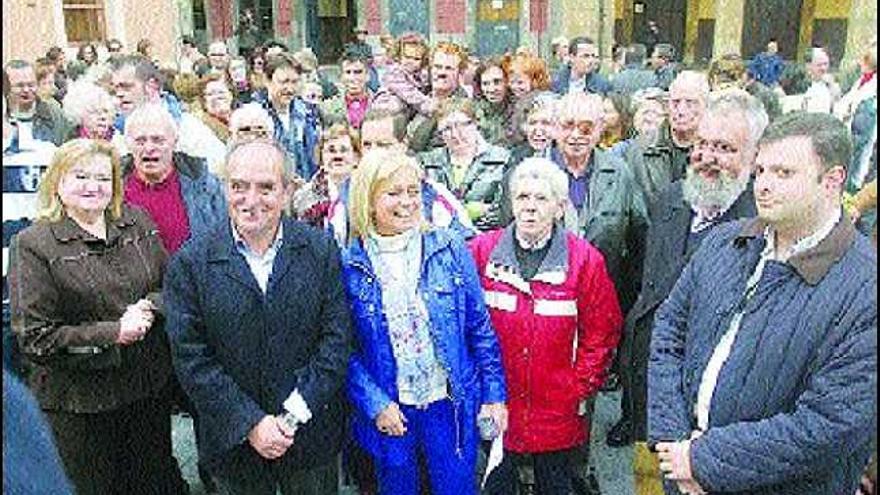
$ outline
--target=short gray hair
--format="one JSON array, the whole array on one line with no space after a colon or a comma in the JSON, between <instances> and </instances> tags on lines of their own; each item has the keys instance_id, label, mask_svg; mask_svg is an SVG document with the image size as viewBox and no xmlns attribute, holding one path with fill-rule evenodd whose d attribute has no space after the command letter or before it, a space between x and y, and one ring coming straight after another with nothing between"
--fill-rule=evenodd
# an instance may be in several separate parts
<instances>
[{"instance_id":1,"label":"short gray hair","mask_svg":"<svg viewBox=\"0 0 880 495\"><path fill-rule=\"evenodd\" d=\"M230 116L229 121L229 127L231 131L237 128L240 124L242 120L248 117L253 117L262 121L271 132L274 128L274 123L268 111L259 104L251 102L243 105L233 111Z\"/></svg>"},{"instance_id":2,"label":"short gray hair","mask_svg":"<svg viewBox=\"0 0 880 495\"><path fill-rule=\"evenodd\" d=\"M549 185L551 193L557 200L568 199L568 178L564 172L553 162L545 158L535 157L531 157L523 160L513 171L510 178L510 189L512 194L520 182L524 180L533 181L541 181L545 182Z\"/></svg>"},{"instance_id":3,"label":"short gray hair","mask_svg":"<svg viewBox=\"0 0 880 495\"><path fill-rule=\"evenodd\" d=\"M742 114L745 118L749 131L746 147L752 154L756 151L757 145L769 122L769 117L761 101L744 90L736 88L731 88L710 93L705 118L711 118L715 115L730 115L734 113Z\"/></svg>"},{"instance_id":4,"label":"short gray hair","mask_svg":"<svg viewBox=\"0 0 880 495\"><path fill-rule=\"evenodd\" d=\"M153 126L160 124L166 126L171 130L173 135L177 138L179 130L178 124L163 103L146 103L137 107L125 120L125 134L128 136L130 129L139 126Z\"/></svg>"},{"instance_id":5,"label":"short gray hair","mask_svg":"<svg viewBox=\"0 0 880 495\"><path fill-rule=\"evenodd\" d=\"M509 181L509 186L512 201L518 184L523 180L532 181L543 181L547 183L554 198L563 203L562 210L562 225L565 229L575 231L578 226L578 215L569 198L568 177L555 163L548 159L539 157L531 157L523 160L512 172Z\"/></svg>"},{"instance_id":6,"label":"short gray hair","mask_svg":"<svg viewBox=\"0 0 880 495\"><path fill-rule=\"evenodd\" d=\"M80 79L73 82L69 85L62 104L65 116L75 125L81 125L83 118L88 110L99 104L105 105L111 112L115 110L115 103L113 98L106 89L88 80Z\"/></svg>"}]
</instances>

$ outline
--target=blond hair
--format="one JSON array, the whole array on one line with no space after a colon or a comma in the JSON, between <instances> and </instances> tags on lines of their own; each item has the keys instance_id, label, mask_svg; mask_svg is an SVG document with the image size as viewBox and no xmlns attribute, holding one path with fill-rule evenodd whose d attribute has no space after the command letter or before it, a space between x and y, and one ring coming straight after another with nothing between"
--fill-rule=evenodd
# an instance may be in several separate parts
<instances>
[{"instance_id":1,"label":"blond hair","mask_svg":"<svg viewBox=\"0 0 880 495\"><path fill-rule=\"evenodd\" d=\"M377 149L366 153L351 175L348 207L349 221L349 237L352 241L365 238L374 227L373 203L375 194L381 184L402 170L407 169L414 171L421 179L423 171L414 157L398 151L382 149Z\"/></svg>"},{"instance_id":2,"label":"blond hair","mask_svg":"<svg viewBox=\"0 0 880 495\"><path fill-rule=\"evenodd\" d=\"M36 219L51 222L60 221L64 215L64 206L61 202L58 192L58 188L62 179L74 165L89 157L97 155L104 155L110 157L112 173L112 194L110 203L107 208L113 221L122 216L123 189L119 154L114 146L105 140L78 138L65 143L55 152L47 170L41 181L38 194L39 208Z\"/></svg>"}]
</instances>

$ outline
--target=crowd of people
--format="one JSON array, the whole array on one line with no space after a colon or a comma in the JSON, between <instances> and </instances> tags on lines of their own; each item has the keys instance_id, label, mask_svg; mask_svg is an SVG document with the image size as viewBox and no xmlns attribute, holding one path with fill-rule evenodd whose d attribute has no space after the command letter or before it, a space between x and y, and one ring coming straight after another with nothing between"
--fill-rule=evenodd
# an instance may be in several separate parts
<instances>
[{"instance_id":1,"label":"crowd of people","mask_svg":"<svg viewBox=\"0 0 880 495\"><path fill-rule=\"evenodd\" d=\"M830 75L828 51L810 47L803 64L781 61L775 42L753 60L724 55L705 69L686 67L663 40L615 48L613 59L602 65L599 45L588 37L557 38L547 60L527 48L482 60L457 44L406 33L372 46L361 37L343 47L336 80L309 49L292 52L280 42L256 45L235 56L223 40L209 44L206 55L186 36L174 68L156 62L148 39L130 53L115 39L102 50L85 43L70 64L57 46L37 61L11 60L3 68L4 408L18 414L4 428L4 481L36 491L18 493L185 494L190 492L172 450L171 416L183 412L193 417L201 482L210 493L335 495L344 482L363 494L601 494L590 463L591 416L598 392L622 388L621 416L605 440L614 448L632 444L635 494L873 494L876 475L877 296L876 289L876 39L865 44L857 74ZM16 458L52 475L6 469L8 444ZM17 383L24 380L41 412Z\"/></svg>"}]
</instances>

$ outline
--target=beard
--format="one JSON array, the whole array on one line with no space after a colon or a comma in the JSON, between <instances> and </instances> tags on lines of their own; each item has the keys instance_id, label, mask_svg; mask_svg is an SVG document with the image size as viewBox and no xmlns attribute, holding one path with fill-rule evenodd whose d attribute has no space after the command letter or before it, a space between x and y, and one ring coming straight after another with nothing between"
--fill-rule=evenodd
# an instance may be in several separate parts
<instances>
[{"instance_id":1,"label":"beard","mask_svg":"<svg viewBox=\"0 0 880 495\"><path fill-rule=\"evenodd\" d=\"M732 177L722 172L715 180L708 180L688 167L683 185L683 195L686 202L694 209L704 212L713 212L720 214L726 211L748 187L750 175L746 170L738 177Z\"/></svg>"}]
</instances>

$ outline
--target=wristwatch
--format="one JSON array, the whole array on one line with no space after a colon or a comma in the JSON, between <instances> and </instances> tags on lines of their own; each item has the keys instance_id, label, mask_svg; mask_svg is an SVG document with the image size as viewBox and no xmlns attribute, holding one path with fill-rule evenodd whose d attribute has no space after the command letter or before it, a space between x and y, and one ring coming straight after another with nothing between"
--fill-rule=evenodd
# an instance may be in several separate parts
<instances>
[{"instance_id":1,"label":"wristwatch","mask_svg":"<svg viewBox=\"0 0 880 495\"><path fill-rule=\"evenodd\" d=\"M285 411L281 418L285 425L290 428L294 433L302 423L297 419L298 418L289 411Z\"/></svg>"}]
</instances>

